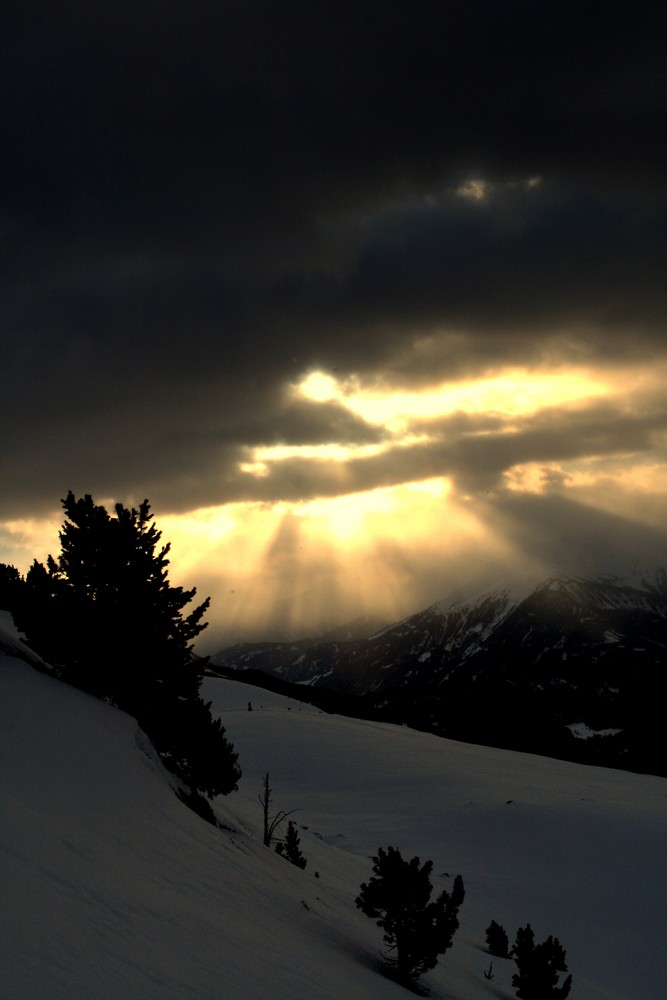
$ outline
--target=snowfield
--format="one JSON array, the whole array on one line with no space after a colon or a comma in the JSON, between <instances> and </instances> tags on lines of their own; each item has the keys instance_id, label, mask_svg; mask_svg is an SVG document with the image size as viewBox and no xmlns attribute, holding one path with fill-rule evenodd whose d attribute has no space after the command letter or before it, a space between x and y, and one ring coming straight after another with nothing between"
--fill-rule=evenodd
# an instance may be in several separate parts
<instances>
[{"instance_id":1,"label":"snowfield","mask_svg":"<svg viewBox=\"0 0 667 1000\"><path fill-rule=\"evenodd\" d=\"M389 843L433 862L436 892L462 873L467 893L453 947L425 982L434 998L453 1000L510 1000L513 962L493 959L493 981L483 978L491 960L484 947L485 929L493 918L505 926L512 941L517 927L530 921L539 939L556 934L566 950L576 1000L665 1000L667 780L451 742L403 728L321 714L318 710L233 681L205 679L203 694L221 716L244 772L238 792L214 802L225 829L219 832L191 812L174 796L169 779L130 717L37 671L7 651L0 653L0 778L2 869L1 976L3 1000L330 1000L407 997L406 991L382 976L379 960L380 930L353 905L360 883L372 874L368 856ZM301 872L261 844L260 786L266 770L270 771L275 809L294 810L308 867Z\"/></svg>"}]
</instances>

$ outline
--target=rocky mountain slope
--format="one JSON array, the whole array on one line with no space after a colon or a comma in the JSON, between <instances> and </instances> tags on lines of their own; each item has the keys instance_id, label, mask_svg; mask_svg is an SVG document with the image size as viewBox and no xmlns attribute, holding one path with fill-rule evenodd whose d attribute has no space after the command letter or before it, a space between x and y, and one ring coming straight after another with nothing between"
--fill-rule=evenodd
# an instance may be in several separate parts
<instances>
[{"instance_id":1,"label":"rocky mountain slope","mask_svg":"<svg viewBox=\"0 0 667 1000\"><path fill-rule=\"evenodd\" d=\"M526 593L500 589L454 603L440 602L363 640L244 644L225 649L211 659L214 667L223 671L256 671L291 684L334 692L355 700L359 714L372 714L462 739L664 774L657 742L667 684L667 590L663 576L653 584L632 585L609 579L551 578Z\"/></svg>"}]
</instances>

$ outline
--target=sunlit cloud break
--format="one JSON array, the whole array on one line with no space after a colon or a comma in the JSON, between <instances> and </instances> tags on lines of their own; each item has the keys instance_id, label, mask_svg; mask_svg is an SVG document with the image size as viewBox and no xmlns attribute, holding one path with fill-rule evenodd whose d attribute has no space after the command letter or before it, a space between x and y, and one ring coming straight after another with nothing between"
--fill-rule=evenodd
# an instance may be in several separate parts
<instances>
[{"instance_id":1,"label":"sunlit cloud break","mask_svg":"<svg viewBox=\"0 0 667 1000\"><path fill-rule=\"evenodd\" d=\"M398 430L415 421L433 419L457 412L479 414L526 415L550 406L563 406L609 395L613 389L611 381L597 373L585 370L560 372L532 372L525 370L510 370L485 378L440 384L431 388L410 391L388 386L381 388L362 385L358 379L340 380L324 372L312 372L294 386L294 394L316 402L334 401L368 422Z\"/></svg>"},{"instance_id":2,"label":"sunlit cloud break","mask_svg":"<svg viewBox=\"0 0 667 1000\"><path fill-rule=\"evenodd\" d=\"M667 135L658 94L664 92L664 4L605 12L604 31L574 5L561 5L546 37L542 4L497 4L489 18L465 2L386 5L291 4L257 3L207 4L202 18L185 4L50 5L57 12L13 33L7 85L5 197L11 208L12 257L2 273L3 327L0 456L0 559L22 569L58 548L62 496L90 494L98 504L151 502L179 582L213 595L209 636L229 623L294 625L374 607L389 615L444 596L473 574L490 580L525 566L581 570L583 552L596 569L666 558L667 288Z\"/></svg>"},{"instance_id":3,"label":"sunlit cloud break","mask_svg":"<svg viewBox=\"0 0 667 1000\"><path fill-rule=\"evenodd\" d=\"M270 463L299 459L305 460L342 462L379 456L394 448L408 448L428 443L431 438L426 434L407 434L394 437L382 443L372 444L347 444L331 443L316 445L279 445L258 447L251 450L252 459L239 465L240 470L251 475L264 476L268 474Z\"/></svg>"}]
</instances>

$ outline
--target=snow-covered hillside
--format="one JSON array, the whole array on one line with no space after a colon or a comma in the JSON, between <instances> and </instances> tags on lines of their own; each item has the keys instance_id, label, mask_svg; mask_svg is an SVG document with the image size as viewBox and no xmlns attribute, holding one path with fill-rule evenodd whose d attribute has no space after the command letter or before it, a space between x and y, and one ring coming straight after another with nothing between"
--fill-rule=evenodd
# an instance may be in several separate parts
<instances>
[{"instance_id":1,"label":"snow-covered hillside","mask_svg":"<svg viewBox=\"0 0 667 1000\"><path fill-rule=\"evenodd\" d=\"M111 1000L313 1000L407 996L378 971L379 930L353 906L360 882L370 875L369 855L387 843L434 860L435 888L450 886L453 874L463 873L467 894L453 948L426 981L434 998L488 1000L511 997L512 962L494 960L494 981L483 978L490 959L484 948L484 930L493 917L513 936L518 925L531 921L538 939L556 933L567 951L575 1000L665 1000L665 977L667 781L658 778L600 769L455 743L403 728L336 717L232 681L206 679L203 693L220 713L244 770L239 792L215 803L225 830L217 831L188 810L172 793L167 775L149 752L132 718L36 671L6 654L0 654L0 767L2 867L1 984L5 1000ZM276 809L295 809L308 866L302 873L261 845L260 780L270 770Z\"/></svg>"},{"instance_id":2,"label":"snow-covered hillside","mask_svg":"<svg viewBox=\"0 0 667 1000\"><path fill-rule=\"evenodd\" d=\"M349 641L242 644L219 652L210 661L224 677L245 670L250 681L262 683L264 676L302 687L304 699L354 715L402 723L454 739L667 776L660 732L663 726L662 707L667 696L667 592L661 575L653 582L634 586L620 580L553 577L525 590L518 583L433 605L367 638ZM582 732L599 736L594 740L581 739Z\"/></svg>"}]
</instances>

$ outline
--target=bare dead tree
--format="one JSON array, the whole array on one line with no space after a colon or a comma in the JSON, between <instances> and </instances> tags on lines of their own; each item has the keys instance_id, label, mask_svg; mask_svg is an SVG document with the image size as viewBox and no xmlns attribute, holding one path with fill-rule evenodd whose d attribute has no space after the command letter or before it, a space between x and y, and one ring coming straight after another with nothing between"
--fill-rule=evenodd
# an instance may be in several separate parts
<instances>
[{"instance_id":1,"label":"bare dead tree","mask_svg":"<svg viewBox=\"0 0 667 1000\"><path fill-rule=\"evenodd\" d=\"M267 772L264 777L263 790L258 797L263 809L263 842L265 846L269 846L274 839L274 834L278 826L290 815L296 810L280 811L272 817L270 815L270 807L272 792L269 782L269 773Z\"/></svg>"}]
</instances>

